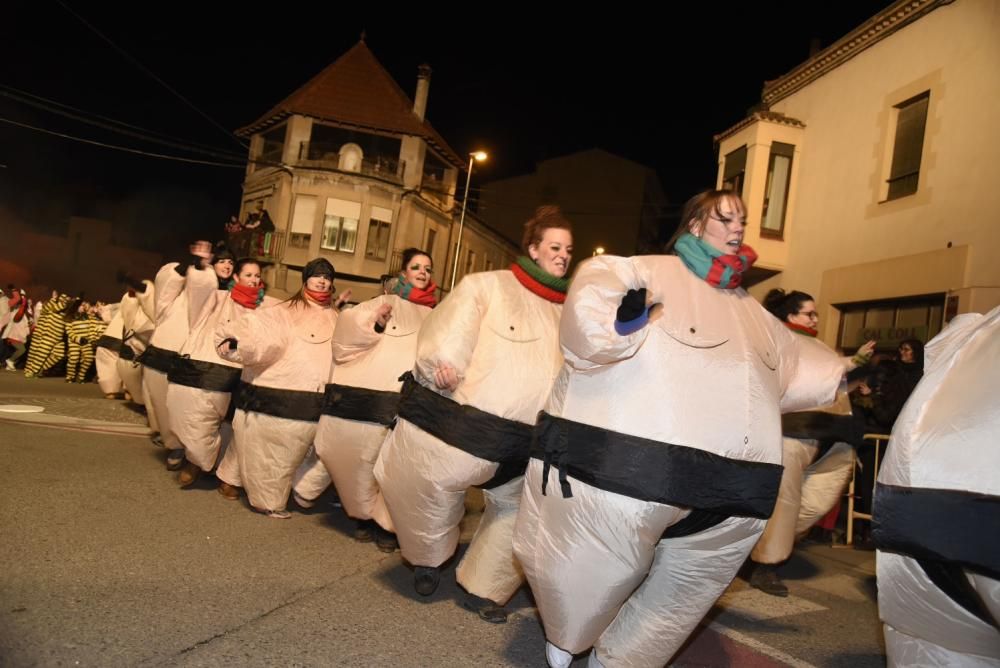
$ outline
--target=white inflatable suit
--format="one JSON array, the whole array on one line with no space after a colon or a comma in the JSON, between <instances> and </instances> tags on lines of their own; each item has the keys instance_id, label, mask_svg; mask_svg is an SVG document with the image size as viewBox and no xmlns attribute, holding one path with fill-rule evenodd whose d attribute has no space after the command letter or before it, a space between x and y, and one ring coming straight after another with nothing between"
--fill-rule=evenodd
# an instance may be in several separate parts
<instances>
[{"instance_id":1,"label":"white inflatable suit","mask_svg":"<svg viewBox=\"0 0 1000 668\"><path fill-rule=\"evenodd\" d=\"M879 550L877 557L878 597L889 666L1000 666L1000 462L1000 307L983 316L972 314L958 316L926 347L924 374L897 419L878 478L874 505L873 538Z\"/></svg>"},{"instance_id":2,"label":"white inflatable suit","mask_svg":"<svg viewBox=\"0 0 1000 668\"><path fill-rule=\"evenodd\" d=\"M545 628L548 658L555 665L568 665L569 655L595 647L593 659L605 666L662 667L728 585L756 541L773 506L781 473L781 412L831 403L843 373L843 363L831 352L804 345L742 289L717 289L690 272L676 256L604 257L584 261L573 281L560 322L560 339L566 361L536 432L538 446L528 467L513 545L532 589ZM628 290L642 287L663 307L661 315L633 333L619 334L614 325L618 306Z\"/></svg>"}]
</instances>

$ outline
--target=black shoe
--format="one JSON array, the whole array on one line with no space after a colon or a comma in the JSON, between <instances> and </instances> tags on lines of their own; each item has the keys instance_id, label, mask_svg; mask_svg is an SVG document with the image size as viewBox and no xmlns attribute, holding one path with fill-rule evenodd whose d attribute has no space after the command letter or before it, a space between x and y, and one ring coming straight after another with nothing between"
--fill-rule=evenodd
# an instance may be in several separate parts
<instances>
[{"instance_id":1,"label":"black shoe","mask_svg":"<svg viewBox=\"0 0 1000 668\"><path fill-rule=\"evenodd\" d=\"M417 593L422 596L429 596L433 594L438 587L440 580L440 567L430 567L416 566L414 573L414 588Z\"/></svg>"},{"instance_id":2,"label":"black shoe","mask_svg":"<svg viewBox=\"0 0 1000 668\"><path fill-rule=\"evenodd\" d=\"M353 537L357 542L366 543L374 541L377 524L372 520L358 520L357 525L353 533Z\"/></svg>"},{"instance_id":3,"label":"black shoe","mask_svg":"<svg viewBox=\"0 0 1000 668\"><path fill-rule=\"evenodd\" d=\"M787 586L781 581L776 572L776 566L768 564L755 564L749 582L752 587L756 588L769 595L780 597L787 597L789 593Z\"/></svg>"},{"instance_id":4,"label":"black shoe","mask_svg":"<svg viewBox=\"0 0 1000 668\"><path fill-rule=\"evenodd\" d=\"M398 547L398 542L394 533L387 531L380 526L376 526L375 533L375 542L377 547L381 552L388 553L393 553Z\"/></svg>"},{"instance_id":5,"label":"black shoe","mask_svg":"<svg viewBox=\"0 0 1000 668\"><path fill-rule=\"evenodd\" d=\"M479 597L470 593L466 595L462 603L463 607L477 613L481 619L487 622L497 624L507 623L508 614L504 607L500 606L493 601L489 599Z\"/></svg>"},{"instance_id":6,"label":"black shoe","mask_svg":"<svg viewBox=\"0 0 1000 668\"><path fill-rule=\"evenodd\" d=\"M175 449L168 451L166 462L166 466L167 470L174 471L180 470L184 465L185 462L184 449Z\"/></svg>"}]
</instances>

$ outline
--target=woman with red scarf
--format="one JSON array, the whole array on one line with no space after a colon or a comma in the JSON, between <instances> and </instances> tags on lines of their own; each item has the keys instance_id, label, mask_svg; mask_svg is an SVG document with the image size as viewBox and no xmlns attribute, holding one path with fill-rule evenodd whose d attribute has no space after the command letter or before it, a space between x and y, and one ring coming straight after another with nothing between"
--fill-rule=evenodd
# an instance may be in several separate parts
<instances>
[{"instance_id":1,"label":"woman with red scarf","mask_svg":"<svg viewBox=\"0 0 1000 668\"><path fill-rule=\"evenodd\" d=\"M403 385L398 421L383 446L374 471L398 536L403 557L415 567L414 587L419 595L432 595L439 583L441 565L455 553L467 488L483 487L486 506L477 534L458 571L458 581L470 595L463 604L491 623L507 620L502 607L524 581L513 555L510 537L531 441L531 429L563 362L557 336L572 250L571 224L556 206L543 206L527 221L522 246L525 252L509 269L469 274L425 320L418 337L414 372Z\"/></svg>"},{"instance_id":2,"label":"woman with red scarf","mask_svg":"<svg viewBox=\"0 0 1000 668\"><path fill-rule=\"evenodd\" d=\"M390 516L385 508L374 473L374 466L382 445L396 416L402 374L413 368L417 345L417 335L423 322L437 302L435 285L432 279L432 260L428 254L416 248L409 248L402 253L402 271L384 294L345 311L339 317L333 338L333 365L315 441L316 454L332 479L346 513L359 522L353 537L362 542L376 541L380 551L393 552L397 545ZM296 503L309 506L319 490L313 489L308 494L297 486Z\"/></svg>"},{"instance_id":3,"label":"woman with red scarf","mask_svg":"<svg viewBox=\"0 0 1000 668\"><path fill-rule=\"evenodd\" d=\"M290 299L255 311L247 317L218 322L214 342L220 357L243 366L236 398L236 411L233 419L234 443L240 477L252 508L273 518L286 519L291 516L285 509L295 473L313 442L323 403L323 393L332 363L331 340L338 315L333 301L334 267L327 259L317 258L306 264L302 271L303 288ZM349 291L339 297L338 305L349 297Z\"/></svg>"},{"instance_id":4,"label":"woman with red scarf","mask_svg":"<svg viewBox=\"0 0 1000 668\"><path fill-rule=\"evenodd\" d=\"M153 291L144 291L139 299L147 304L152 301L151 318L156 325L149 342L138 361L143 365L142 389L151 425L155 424L162 444L167 450L166 464L168 470L179 470L184 464L184 446L170 433L170 406L167 401L168 373L179 356L178 351L188 338L192 322L200 312L201 307L232 275L234 258L227 249L221 248L214 254L211 242L201 240L189 245L190 256L186 261L166 263L156 274Z\"/></svg>"},{"instance_id":5,"label":"woman with red scarf","mask_svg":"<svg viewBox=\"0 0 1000 668\"><path fill-rule=\"evenodd\" d=\"M834 353L807 349L739 286L757 256L743 241L746 213L740 197L731 191L709 191L693 197L683 209L680 228L666 248L673 255L593 258L581 266L566 301L559 330L565 364L538 423L513 540L514 548L535 597L547 639L546 656L551 666L569 666L573 655L595 647L590 666L660 667L666 664L729 583L758 538L773 507L781 474L781 411L831 402L844 370Z\"/></svg>"},{"instance_id":6,"label":"woman with red scarf","mask_svg":"<svg viewBox=\"0 0 1000 668\"><path fill-rule=\"evenodd\" d=\"M239 382L241 369L239 364L222 358L217 353L214 338L218 324L243 318L250 312L275 300L265 297L258 263L251 259L241 259L235 266L232 277L224 289L219 289L205 301L193 322L190 335L179 351L179 356L168 373L167 401L171 407L169 428L173 437L184 446L186 462L178 474L177 481L182 488L194 483L202 471L209 472L217 465L224 440L221 429L229 408L232 394ZM240 481L234 457L229 467L220 466L217 475L221 482L220 490L228 491L225 486L239 487Z\"/></svg>"},{"instance_id":7,"label":"woman with red scarf","mask_svg":"<svg viewBox=\"0 0 1000 668\"><path fill-rule=\"evenodd\" d=\"M752 586L770 595L785 597L789 590L775 571L791 554L796 536L803 534L837 503L851 476L854 464L854 448L863 444L863 421L854 419L845 384L832 404L782 415L782 463L784 467L775 508L760 539L751 553L752 570L749 581ZM800 291L785 292L774 288L765 297L764 306L790 330L803 338L802 343L826 351L830 349L817 338L818 314L813 296ZM875 341L869 341L852 357L842 358L845 373L866 364L875 346Z\"/></svg>"}]
</instances>

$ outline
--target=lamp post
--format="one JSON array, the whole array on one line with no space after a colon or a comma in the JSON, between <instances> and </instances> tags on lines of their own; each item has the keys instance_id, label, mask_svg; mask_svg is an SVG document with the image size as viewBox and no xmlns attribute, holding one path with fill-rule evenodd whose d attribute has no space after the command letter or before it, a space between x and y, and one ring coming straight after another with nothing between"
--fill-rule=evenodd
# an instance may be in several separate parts
<instances>
[{"instance_id":1,"label":"lamp post","mask_svg":"<svg viewBox=\"0 0 1000 668\"><path fill-rule=\"evenodd\" d=\"M599 246L594 249L592 256L596 257L597 256L602 255L606 252L605 251L604 247L600 246Z\"/></svg>"},{"instance_id":2,"label":"lamp post","mask_svg":"<svg viewBox=\"0 0 1000 668\"><path fill-rule=\"evenodd\" d=\"M455 289L454 288L457 277L457 270L461 247L462 236L464 229L464 219L466 214L467 202L472 173L474 162L487 160L488 155L483 151L477 151L470 154L465 190L462 202L462 206L460 218L460 224L453 266L453 273L449 290Z\"/></svg>"}]
</instances>

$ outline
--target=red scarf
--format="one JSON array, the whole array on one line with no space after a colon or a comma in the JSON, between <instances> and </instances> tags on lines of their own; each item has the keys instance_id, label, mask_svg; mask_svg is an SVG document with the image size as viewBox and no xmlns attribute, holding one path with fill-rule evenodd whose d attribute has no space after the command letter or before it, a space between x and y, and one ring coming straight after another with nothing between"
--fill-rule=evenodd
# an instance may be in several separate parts
<instances>
[{"instance_id":1,"label":"red scarf","mask_svg":"<svg viewBox=\"0 0 1000 668\"><path fill-rule=\"evenodd\" d=\"M10 298L9 303L9 308L13 310L15 306L19 306L13 316L13 321L18 323L22 319L25 313L27 305L27 300L21 297L20 293L15 293L15 296Z\"/></svg>"},{"instance_id":2,"label":"red scarf","mask_svg":"<svg viewBox=\"0 0 1000 668\"><path fill-rule=\"evenodd\" d=\"M304 294L311 300L324 307L330 306L332 301L332 292L325 292L313 291L303 287Z\"/></svg>"},{"instance_id":3,"label":"red scarf","mask_svg":"<svg viewBox=\"0 0 1000 668\"><path fill-rule=\"evenodd\" d=\"M791 330L796 333L807 336L814 337L814 338L818 336L818 330L807 326L801 325L787 321L783 323Z\"/></svg>"},{"instance_id":4,"label":"red scarf","mask_svg":"<svg viewBox=\"0 0 1000 668\"><path fill-rule=\"evenodd\" d=\"M242 307L253 310L257 308L261 303L263 299L264 287L253 287L236 284L231 291L231 298Z\"/></svg>"},{"instance_id":5,"label":"red scarf","mask_svg":"<svg viewBox=\"0 0 1000 668\"><path fill-rule=\"evenodd\" d=\"M510 270L518 281L527 289L533 293L549 301L560 304L564 304L566 297L566 293L559 291L540 282L532 276L516 262L510 264Z\"/></svg>"},{"instance_id":6,"label":"red scarf","mask_svg":"<svg viewBox=\"0 0 1000 668\"><path fill-rule=\"evenodd\" d=\"M401 275L391 290L391 294L395 294L408 301L415 304L434 308L438 301L435 295L438 286L430 281L426 289L421 289L410 283L406 282L405 278Z\"/></svg>"}]
</instances>

